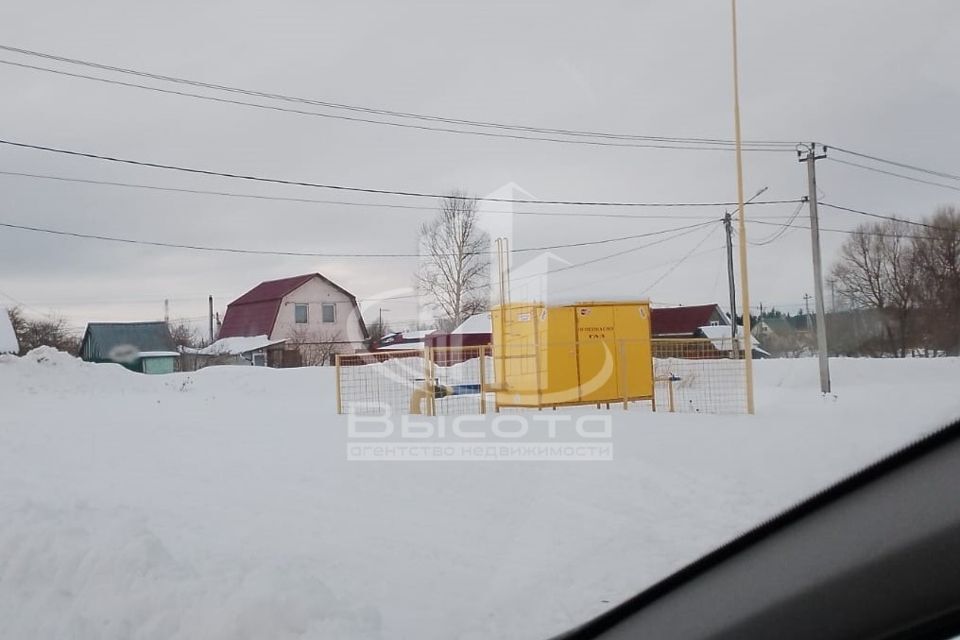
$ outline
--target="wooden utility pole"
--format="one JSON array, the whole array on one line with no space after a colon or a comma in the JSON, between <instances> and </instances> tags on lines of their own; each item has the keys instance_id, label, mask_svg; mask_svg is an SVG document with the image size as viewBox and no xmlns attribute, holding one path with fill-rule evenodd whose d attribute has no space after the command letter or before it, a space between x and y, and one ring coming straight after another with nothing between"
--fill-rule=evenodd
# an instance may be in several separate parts
<instances>
[{"instance_id":1,"label":"wooden utility pole","mask_svg":"<svg viewBox=\"0 0 960 640\"><path fill-rule=\"evenodd\" d=\"M806 162L808 172L808 198L810 221L815 294L816 330L821 393L830 393L831 387L829 368L825 307L822 280L821 249L820 244L818 214L818 199L815 167L816 160L826 157L827 148L812 141L809 145L800 145L797 150L799 162ZM822 152L818 154L818 145Z\"/></svg>"}]
</instances>

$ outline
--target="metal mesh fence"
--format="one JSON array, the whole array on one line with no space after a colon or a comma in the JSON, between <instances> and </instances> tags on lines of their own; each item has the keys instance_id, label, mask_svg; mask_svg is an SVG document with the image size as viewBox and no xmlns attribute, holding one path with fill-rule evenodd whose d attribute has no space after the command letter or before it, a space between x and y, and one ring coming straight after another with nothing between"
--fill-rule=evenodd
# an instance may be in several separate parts
<instances>
[{"instance_id":1,"label":"metal mesh fence","mask_svg":"<svg viewBox=\"0 0 960 640\"><path fill-rule=\"evenodd\" d=\"M656 407L657 411L708 413L744 413L746 409L745 365L743 359L733 359L728 351L720 350L710 339L656 339L651 342L653 347Z\"/></svg>"},{"instance_id":2,"label":"metal mesh fence","mask_svg":"<svg viewBox=\"0 0 960 640\"><path fill-rule=\"evenodd\" d=\"M493 382L493 368L489 347L437 347L419 350L382 352L336 356L337 378L338 412L377 415L388 411L393 414L413 413L411 406L416 402L417 412L429 415L467 415L484 413L494 405L493 396L485 391ZM418 391L425 394L418 401L413 394Z\"/></svg>"},{"instance_id":3,"label":"metal mesh fence","mask_svg":"<svg viewBox=\"0 0 960 640\"><path fill-rule=\"evenodd\" d=\"M372 415L421 413L427 415L466 415L487 413L498 409L493 389L497 377L496 370L509 360L511 379L521 385L547 375L541 362L534 355L535 347L493 351L490 346L475 347L436 347L418 350L369 353L337 356L337 412ZM746 405L744 360L732 358L729 352L721 350L710 339L653 339L652 345L654 384L654 404L648 401L603 403L611 408L647 411L707 413L744 413ZM582 344L551 345L537 347L561 358L575 354ZM556 404L575 404L559 398Z\"/></svg>"},{"instance_id":4,"label":"metal mesh fence","mask_svg":"<svg viewBox=\"0 0 960 640\"><path fill-rule=\"evenodd\" d=\"M388 411L392 413L406 413L412 391L430 373L422 351L411 350L343 355L338 355L335 360L337 377L337 398L338 412L371 415L381 415Z\"/></svg>"}]
</instances>

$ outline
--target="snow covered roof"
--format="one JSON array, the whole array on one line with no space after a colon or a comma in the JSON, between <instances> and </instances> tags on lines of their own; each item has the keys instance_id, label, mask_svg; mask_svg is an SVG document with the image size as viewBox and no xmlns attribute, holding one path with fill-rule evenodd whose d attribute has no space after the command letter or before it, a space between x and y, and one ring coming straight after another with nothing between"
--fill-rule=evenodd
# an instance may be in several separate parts
<instances>
[{"instance_id":1,"label":"snow covered roof","mask_svg":"<svg viewBox=\"0 0 960 640\"><path fill-rule=\"evenodd\" d=\"M698 328L699 332L705 337L709 339L717 351L731 351L731 327L728 325L707 325ZM737 325L737 337L738 347L742 350L744 347L743 337L741 328ZM759 352L765 355L770 355L769 353L753 343L752 348L754 352Z\"/></svg>"},{"instance_id":2,"label":"snow covered roof","mask_svg":"<svg viewBox=\"0 0 960 640\"><path fill-rule=\"evenodd\" d=\"M434 333L437 329L429 329L425 330L419 330L405 331L401 332L402 339L408 341L421 341L428 335Z\"/></svg>"},{"instance_id":3,"label":"snow covered roof","mask_svg":"<svg viewBox=\"0 0 960 640\"><path fill-rule=\"evenodd\" d=\"M488 312L473 315L464 320L460 325L451 332L453 334L492 334L492 325L491 314Z\"/></svg>"},{"instance_id":4,"label":"snow covered roof","mask_svg":"<svg viewBox=\"0 0 960 640\"><path fill-rule=\"evenodd\" d=\"M383 346L376 350L380 351L396 351L419 350L423 350L425 346L425 342L421 341L419 342L415 342L395 343Z\"/></svg>"},{"instance_id":5,"label":"snow covered roof","mask_svg":"<svg viewBox=\"0 0 960 640\"><path fill-rule=\"evenodd\" d=\"M263 335L248 337L233 337L221 338L210 345L203 348L194 350L184 349L185 352L201 355L213 356L220 355L238 355L266 348L272 346L284 343L284 339L276 340L270 340L268 336Z\"/></svg>"},{"instance_id":6,"label":"snow covered roof","mask_svg":"<svg viewBox=\"0 0 960 640\"><path fill-rule=\"evenodd\" d=\"M15 354L19 352L19 345L6 308L0 307L0 354L5 353L11 353Z\"/></svg>"},{"instance_id":7,"label":"snow covered roof","mask_svg":"<svg viewBox=\"0 0 960 640\"><path fill-rule=\"evenodd\" d=\"M177 357L181 354L176 351L142 351L138 354L141 358L164 357Z\"/></svg>"}]
</instances>

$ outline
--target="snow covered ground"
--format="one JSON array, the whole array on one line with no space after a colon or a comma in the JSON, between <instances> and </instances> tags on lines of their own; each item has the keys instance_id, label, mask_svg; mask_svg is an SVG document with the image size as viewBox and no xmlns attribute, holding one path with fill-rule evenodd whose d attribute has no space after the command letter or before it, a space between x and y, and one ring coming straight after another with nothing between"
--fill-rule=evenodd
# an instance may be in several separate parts
<instances>
[{"instance_id":1,"label":"snow covered ground","mask_svg":"<svg viewBox=\"0 0 960 640\"><path fill-rule=\"evenodd\" d=\"M346 419L334 414L332 369L275 370L225 366L188 374L146 377L112 365L87 365L45 349L21 359L0 355L0 638L272 638L542 638L581 622L824 485L960 415L960 359L832 361L836 399L819 397L815 359L757 361L757 415L750 417L614 411L613 462L484 462L378 463L345 461Z\"/></svg>"}]
</instances>

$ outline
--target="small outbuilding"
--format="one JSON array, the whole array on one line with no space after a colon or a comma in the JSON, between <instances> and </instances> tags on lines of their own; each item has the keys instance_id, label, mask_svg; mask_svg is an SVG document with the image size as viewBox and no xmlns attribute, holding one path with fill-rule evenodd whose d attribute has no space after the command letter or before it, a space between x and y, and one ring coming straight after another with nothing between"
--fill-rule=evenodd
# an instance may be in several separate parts
<instances>
[{"instance_id":1,"label":"small outbuilding","mask_svg":"<svg viewBox=\"0 0 960 640\"><path fill-rule=\"evenodd\" d=\"M120 364L133 371L151 374L172 373L175 369L179 355L166 322L133 322L131 323L89 323L84 333L79 352L80 358L89 362L112 363Z\"/></svg>"},{"instance_id":2,"label":"small outbuilding","mask_svg":"<svg viewBox=\"0 0 960 640\"><path fill-rule=\"evenodd\" d=\"M476 357L482 347L488 347L492 341L492 321L490 312L483 312L468 317L457 327L449 333L434 333L426 337L425 342L426 346L433 348L440 348L434 351L434 360L438 365L447 366L461 362L472 357ZM490 353L485 348L483 353ZM478 349L468 349L474 346Z\"/></svg>"},{"instance_id":3,"label":"small outbuilding","mask_svg":"<svg viewBox=\"0 0 960 640\"><path fill-rule=\"evenodd\" d=\"M285 340L271 340L265 335L249 337L236 337L222 338L203 348L182 347L184 370L194 370L208 366L217 365L244 365L278 367L282 365Z\"/></svg>"}]
</instances>

